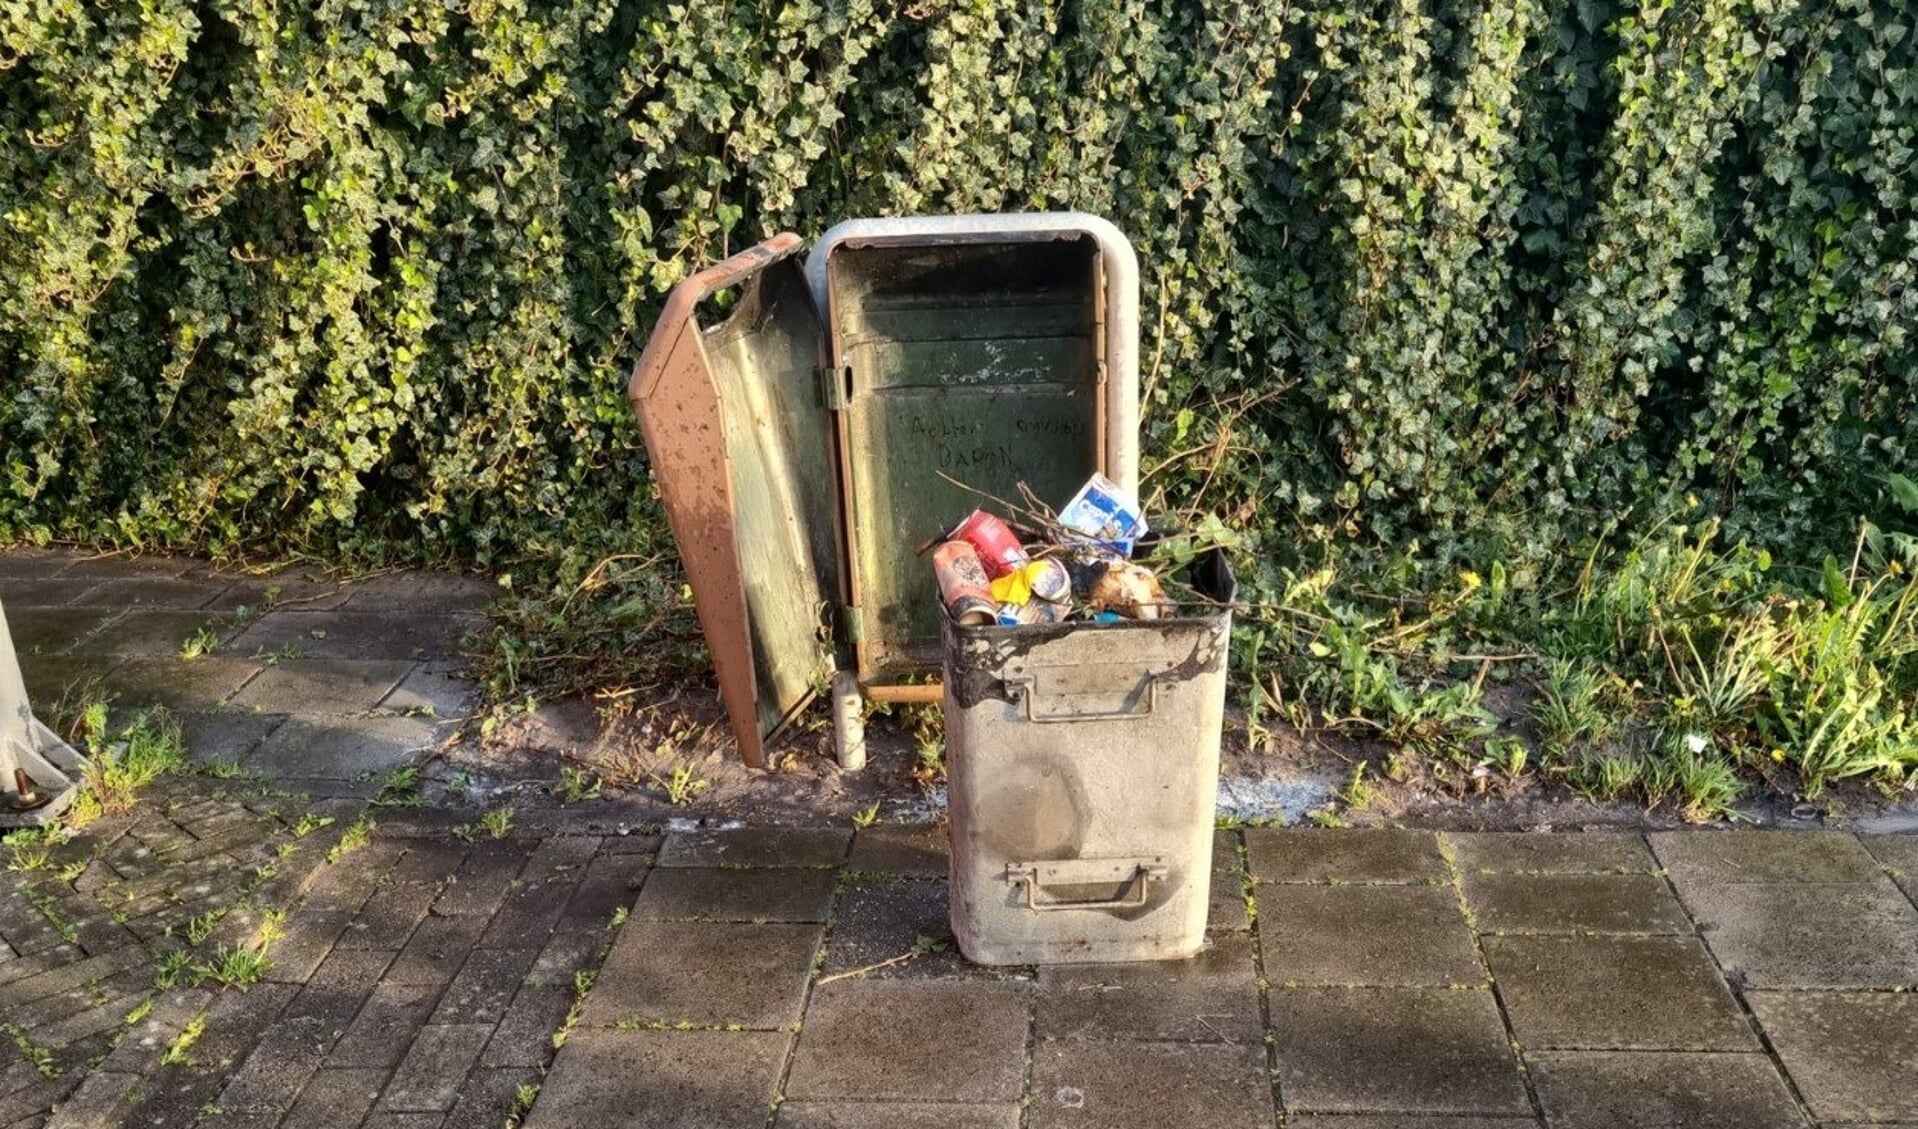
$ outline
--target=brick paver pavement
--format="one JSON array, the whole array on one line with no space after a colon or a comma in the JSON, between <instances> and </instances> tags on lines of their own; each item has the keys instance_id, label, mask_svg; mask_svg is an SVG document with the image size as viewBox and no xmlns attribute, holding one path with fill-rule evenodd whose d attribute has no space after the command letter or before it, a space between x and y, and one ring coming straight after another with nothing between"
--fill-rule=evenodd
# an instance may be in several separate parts
<instances>
[{"instance_id":1,"label":"brick paver pavement","mask_svg":"<svg viewBox=\"0 0 1918 1129\"><path fill-rule=\"evenodd\" d=\"M0 1021L19 1055L0 1067L0 1127L588 1127L1270 1129L1622 1129L1918 1124L1918 918L1915 837L1744 830L1530 834L1253 828L1218 831L1209 949L1188 963L988 969L967 964L948 943L944 835L937 827L751 828L597 835L553 827L491 839L430 808L374 807L370 835L351 834L369 786L325 758L358 723L405 718L392 694L432 670L447 635L435 627L415 654L392 656L396 628L365 619L262 632L278 648L305 638L338 645L310 659L232 656L258 669L222 673L224 692L287 708L267 733L304 721L335 728L336 738L249 745L245 780L190 776L0 884ZM224 945L265 944L272 968L243 990L191 975ZM224 912L194 946L180 935L201 905ZM425 616L465 616L406 578ZM101 608L97 632L134 613ZM101 651L118 672L140 659ZM169 962L188 971L156 987Z\"/></svg>"}]
</instances>

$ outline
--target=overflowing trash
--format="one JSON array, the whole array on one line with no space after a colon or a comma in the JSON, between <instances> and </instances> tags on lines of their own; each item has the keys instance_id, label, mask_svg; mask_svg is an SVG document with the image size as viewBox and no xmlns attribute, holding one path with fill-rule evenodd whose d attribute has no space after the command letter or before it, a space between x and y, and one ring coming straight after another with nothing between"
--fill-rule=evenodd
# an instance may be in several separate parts
<instances>
[{"instance_id":1,"label":"overflowing trash","mask_svg":"<svg viewBox=\"0 0 1918 1129\"><path fill-rule=\"evenodd\" d=\"M941 537L931 556L942 600L952 621L965 626L1008 626L1169 618L1177 613L1154 571L1130 558L1149 528L1137 500L1103 475L1095 474L1056 516L1034 514L1036 528L1019 525L979 508Z\"/></svg>"}]
</instances>

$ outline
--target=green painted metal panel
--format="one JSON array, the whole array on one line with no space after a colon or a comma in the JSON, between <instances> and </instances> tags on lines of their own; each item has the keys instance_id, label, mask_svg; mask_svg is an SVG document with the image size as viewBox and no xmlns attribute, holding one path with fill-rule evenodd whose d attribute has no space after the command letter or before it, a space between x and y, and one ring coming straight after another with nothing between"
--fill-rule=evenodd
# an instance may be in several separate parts
<instances>
[{"instance_id":1,"label":"green painted metal panel","mask_svg":"<svg viewBox=\"0 0 1918 1129\"><path fill-rule=\"evenodd\" d=\"M852 371L845 429L853 593L864 617L864 676L884 678L936 668L940 658L939 604L932 571L914 550L983 501L974 491L1014 500L1021 481L1054 507L1063 503L1102 462L1103 387L1098 360L1103 331L1097 254L1089 238L1023 243L837 249L828 267L837 360Z\"/></svg>"}]
</instances>

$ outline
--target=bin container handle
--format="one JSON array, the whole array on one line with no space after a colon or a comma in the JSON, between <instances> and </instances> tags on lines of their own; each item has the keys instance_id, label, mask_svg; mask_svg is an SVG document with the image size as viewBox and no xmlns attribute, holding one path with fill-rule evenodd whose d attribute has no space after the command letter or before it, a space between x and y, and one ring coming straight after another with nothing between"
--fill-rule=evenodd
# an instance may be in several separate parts
<instances>
[{"instance_id":1,"label":"bin container handle","mask_svg":"<svg viewBox=\"0 0 1918 1129\"><path fill-rule=\"evenodd\" d=\"M1071 910L1138 908L1147 904L1150 884L1165 878L1169 871L1161 856L1147 859L1091 859L1007 864L1006 879L1009 885L1024 887L1027 908L1035 912ZM1122 878L1125 883L1124 892L1115 897L1086 900L1060 899L1039 900L1041 886L1084 885L1099 884Z\"/></svg>"},{"instance_id":2,"label":"bin container handle","mask_svg":"<svg viewBox=\"0 0 1918 1129\"><path fill-rule=\"evenodd\" d=\"M1141 700L1129 706L1122 706L1116 709L1092 712L1055 712L1041 713L1035 703L1039 696L1035 675L1008 675L1002 680L1008 689L1023 702L1026 721L1037 723L1063 723L1119 720L1152 716L1155 711L1160 682L1156 675L1147 675L1146 691Z\"/></svg>"}]
</instances>

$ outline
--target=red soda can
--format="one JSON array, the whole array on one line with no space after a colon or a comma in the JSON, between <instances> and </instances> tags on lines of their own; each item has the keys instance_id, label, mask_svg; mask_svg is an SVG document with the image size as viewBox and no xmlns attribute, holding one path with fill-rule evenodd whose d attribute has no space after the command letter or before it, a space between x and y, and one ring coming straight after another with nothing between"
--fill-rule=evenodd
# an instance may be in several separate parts
<instances>
[{"instance_id":1,"label":"red soda can","mask_svg":"<svg viewBox=\"0 0 1918 1129\"><path fill-rule=\"evenodd\" d=\"M978 553L970 543L956 539L940 545L932 554L935 571L943 602L956 622L975 625L992 622L996 605L992 604L987 578Z\"/></svg>"},{"instance_id":2,"label":"red soda can","mask_svg":"<svg viewBox=\"0 0 1918 1129\"><path fill-rule=\"evenodd\" d=\"M957 530L955 536L971 545L976 551L989 578L997 578L1027 564L1029 559L1023 548L1004 521L982 510L975 510Z\"/></svg>"}]
</instances>

